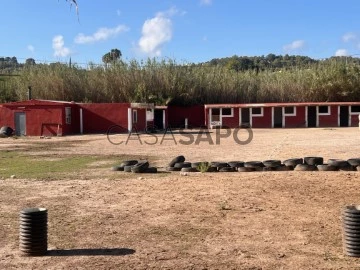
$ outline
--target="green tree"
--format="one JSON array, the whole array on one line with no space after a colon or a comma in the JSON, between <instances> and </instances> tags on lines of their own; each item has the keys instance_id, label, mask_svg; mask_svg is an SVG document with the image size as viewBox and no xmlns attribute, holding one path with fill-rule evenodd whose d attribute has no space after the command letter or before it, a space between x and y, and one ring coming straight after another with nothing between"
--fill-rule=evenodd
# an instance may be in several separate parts
<instances>
[{"instance_id":1,"label":"green tree","mask_svg":"<svg viewBox=\"0 0 360 270\"><path fill-rule=\"evenodd\" d=\"M111 49L111 51L103 55L102 59L103 63L107 64L109 63L113 63L117 61L121 58L122 55L120 50L116 49Z\"/></svg>"}]
</instances>

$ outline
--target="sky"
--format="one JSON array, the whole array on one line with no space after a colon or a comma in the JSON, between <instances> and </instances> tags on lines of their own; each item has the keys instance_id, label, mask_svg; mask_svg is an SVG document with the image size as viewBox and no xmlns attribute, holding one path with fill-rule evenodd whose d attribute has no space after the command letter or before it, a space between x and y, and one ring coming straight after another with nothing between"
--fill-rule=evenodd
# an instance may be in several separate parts
<instances>
[{"instance_id":1,"label":"sky","mask_svg":"<svg viewBox=\"0 0 360 270\"><path fill-rule=\"evenodd\" d=\"M360 0L354 0L201 0L78 0L78 15L75 7L64 0L1 0L0 31L0 57L17 57L18 62L24 62L28 58L34 58L38 62L68 62L71 57L73 63L85 64L90 62L101 63L104 54L115 48L121 51L123 60L128 61L135 59L139 61L151 58L174 60L178 63L196 63L209 61L214 58L237 56L265 56L271 53L278 55L302 55L317 59L322 59L334 56L347 56L360 57Z\"/></svg>"}]
</instances>

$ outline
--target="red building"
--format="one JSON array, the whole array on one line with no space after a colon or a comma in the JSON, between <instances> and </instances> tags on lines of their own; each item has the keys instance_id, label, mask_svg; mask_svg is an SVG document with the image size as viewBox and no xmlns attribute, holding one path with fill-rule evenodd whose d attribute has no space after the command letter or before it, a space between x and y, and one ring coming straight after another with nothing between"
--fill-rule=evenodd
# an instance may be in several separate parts
<instances>
[{"instance_id":1,"label":"red building","mask_svg":"<svg viewBox=\"0 0 360 270\"><path fill-rule=\"evenodd\" d=\"M285 128L308 127L346 127L359 125L360 102L313 102L311 103L285 103L229 104L209 104L205 105L205 121L208 127L212 128L217 126L228 127L232 128L242 126L250 126L254 128Z\"/></svg>"},{"instance_id":2,"label":"red building","mask_svg":"<svg viewBox=\"0 0 360 270\"><path fill-rule=\"evenodd\" d=\"M99 104L93 103L80 103L59 101L39 100L29 100L25 101L0 104L0 126L8 126L14 129L16 135L43 136L64 135L90 133L106 133L111 126L117 125L127 130L131 130L136 128L137 131L144 131L147 125L146 118L146 111L153 108L153 104L131 103L103 103Z\"/></svg>"}]
</instances>

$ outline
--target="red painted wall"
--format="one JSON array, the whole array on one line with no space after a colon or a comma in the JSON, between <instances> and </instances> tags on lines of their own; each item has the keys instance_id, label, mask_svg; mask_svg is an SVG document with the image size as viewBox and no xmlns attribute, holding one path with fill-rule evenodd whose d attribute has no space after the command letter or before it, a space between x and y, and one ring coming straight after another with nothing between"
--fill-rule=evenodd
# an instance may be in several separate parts
<instances>
[{"instance_id":1,"label":"red painted wall","mask_svg":"<svg viewBox=\"0 0 360 270\"><path fill-rule=\"evenodd\" d=\"M0 127L4 126L8 126L12 128L13 129L15 129L14 116L14 114L12 110L5 107L0 107Z\"/></svg>"},{"instance_id":2,"label":"red painted wall","mask_svg":"<svg viewBox=\"0 0 360 270\"><path fill-rule=\"evenodd\" d=\"M264 113L262 117L257 117L252 116L252 128L271 128L272 126L272 108L270 107L264 107L263 110Z\"/></svg>"},{"instance_id":3,"label":"red painted wall","mask_svg":"<svg viewBox=\"0 0 360 270\"><path fill-rule=\"evenodd\" d=\"M304 106L298 107L296 107L296 115L294 116L285 116L285 128L291 128L306 127L306 107Z\"/></svg>"},{"instance_id":4,"label":"red painted wall","mask_svg":"<svg viewBox=\"0 0 360 270\"><path fill-rule=\"evenodd\" d=\"M338 106L330 106L330 115L318 115L319 123L319 127L337 127L338 125Z\"/></svg>"},{"instance_id":5,"label":"red painted wall","mask_svg":"<svg viewBox=\"0 0 360 270\"><path fill-rule=\"evenodd\" d=\"M195 106L186 107L174 106L168 106L168 123L170 127L184 127L185 123L185 118L188 118L188 123L189 127L200 127L205 125L204 106L202 105L199 105Z\"/></svg>"},{"instance_id":6,"label":"red painted wall","mask_svg":"<svg viewBox=\"0 0 360 270\"><path fill-rule=\"evenodd\" d=\"M234 128L239 127L239 108L233 108L233 117L222 117L222 125L230 128Z\"/></svg>"},{"instance_id":7,"label":"red painted wall","mask_svg":"<svg viewBox=\"0 0 360 270\"><path fill-rule=\"evenodd\" d=\"M359 125L359 115L357 114L355 115L351 115L351 126L354 127L358 127Z\"/></svg>"},{"instance_id":8,"label":"red painted wall","mask_svg":"<svg viewBox=\"0 0 360 270\"><path fill-rule=\"evenodd\" d=\"M136 128L137 131L145 131L146 127L146 109L140 108L133 108L132 111L136 110L137 111L137 115L138 119L137 118L137 123L133 123L133 128ZM127 124L127 121L126 122Z\"/></svg>"},{"instance_id":9,"label":"red painted wall","mask_svg":"<svg viewBox=\"0 0 360 270\"><path fill-rule=\"evenodd\" d=\"M87 134L92 133L106 133L109 128L114 125L119 125L126 129L128 128L128 109L131 105L128 103L90 103L88 104L78 104L83 111L83 133Z\"/></svg>"}]
</instances>

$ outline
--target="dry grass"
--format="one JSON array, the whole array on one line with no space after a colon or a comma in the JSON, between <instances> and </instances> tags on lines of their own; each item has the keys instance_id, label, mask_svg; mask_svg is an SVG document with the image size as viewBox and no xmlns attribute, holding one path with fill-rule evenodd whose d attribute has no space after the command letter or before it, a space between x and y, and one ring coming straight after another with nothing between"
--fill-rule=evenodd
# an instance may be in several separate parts
<instances>
[{"instance_id":1,"label":"dry grass","mask_svg":"<svg viewBox=\"0 0 360 270\"><path fill-rule=\"evenodd\" d=\"M0 269L7 269L330 269L358 269L358 260L343 255L340 212L345 204L359 203L357 187L360 181L360 174L356 172L266 172L244 173L194 173L184 177L177 173L147 174L140 180L137 175L111 171L99 160L101 168L91 166L75 180L63 179L48 181L38 181L26 179L0 179L0 240ZM74 154L103 155L105 162L108 155L126 155L130 153L145 156L156 155L155 163L163 168L174 155L182 153L190 160L264 160L270 157L282 159L300 156L320 155L326 158L344 158L357 157L360 150L358 144L359 130L354 128L343 129L255 130L253 143L237 148L230 139L219 146L207 147L185 147L169 143L162 146L140 146L136 144L115 148L106 141L106 136L94 136L53 138L59 141L87 140L85 143L74 144L65 155L57 149L49 149L48 154L65 158ZM49 255L42 257L21 257L18 250L18 214L21 209L32 206L45 207L49 210ZM36 145L38 138L15 140L21 149ZM6 141L1 146L2 150L15 147Z\"/></svg>"}]
</instances>

